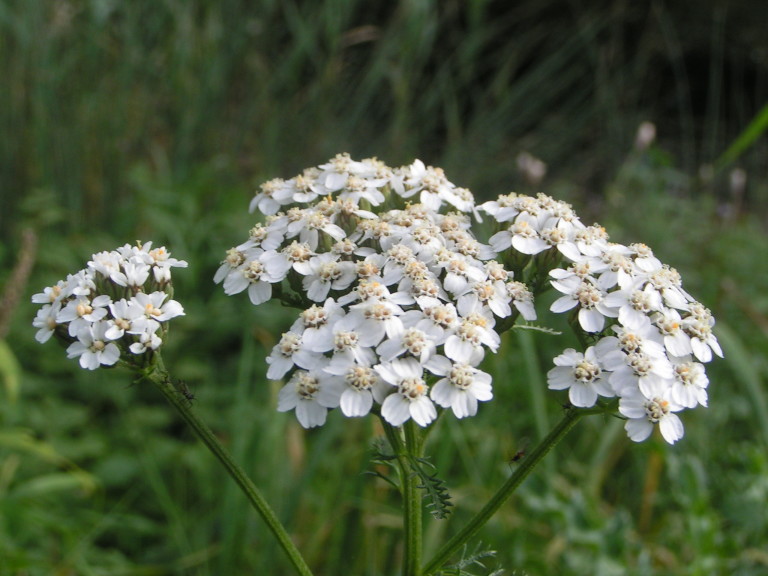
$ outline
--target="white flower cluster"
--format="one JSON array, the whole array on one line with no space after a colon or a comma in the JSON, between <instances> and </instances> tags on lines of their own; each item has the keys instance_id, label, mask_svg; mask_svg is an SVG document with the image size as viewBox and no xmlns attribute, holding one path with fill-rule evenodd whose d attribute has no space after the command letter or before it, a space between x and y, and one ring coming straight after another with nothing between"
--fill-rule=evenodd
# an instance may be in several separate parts
<instances>
[{"instance_id":1,"label":"white flower cluster","mask_svg":"<svg viewBox=\"0 0 768 576\"><path fill-rule=\"evenodd\" d=\"M549 388L568 389L573 406L592 407L600 396L620 398L619 411L628 418L627 429L632 440L644 440L657 422L670 443L682 436L682 426L674 412L706 402L707 379L701 363L722 354L712 333L713 316L683 291L678 273L660 263L646 246L611 244L603 228L583 225L568 205L541 194L535 197L509 194L476 207L472 193L449 182L440 168L427 167L420 161L394 170L376 159L356 161L344 153L289 180L275 179L263 184L250 205L267 217L251 229L249 240L229 250L215 277L228 295L247 291L251 302L258 305L276 296L305 309L268 356L268 378L288 381L279 393L278 411L294 410L300 423L306 428L324 424L329 409L338 408L348 417L360 417L374 410L395 427L411 419L423 427L435 420L438 407L452 410L458 418L476 415L478 402L492 399L491 376L477 368L487 352L499 349L500 334L518 319L535 320L534 294L553 287L563 294L550 308L555 312L573 311L575 324L597 341L582 354L570 349L555 359L557 367L549 373ZM491 216L499 230L484 244L472 233L472 217L479 221L481 212Z\"/></svg>"},{"instance_id":2,"label":"white flower cluster","mask_svg":"<svg viewBox=\"0 0 768 576\"><path fill-rule=\"evenodd\" d=\"M478 403L492 399L491 376L477 368L488 350L496 352L501 339L494 329L497 319L521 317L535 320L532 293L497 261L494 249L478 241L470 230L474 201L470 192L449 183L442 171L419 162L394 170L374 159L354 161L347 155L339 155L326 164L288 180L272 180L264 184L250 205L267 216L266 224L256 224L247 241L231 250L215 277L228 295L246 291L255 305L270 299L277 284L283 297L290 286L308 306L269 354L269 379L289 378L279 395L278 411L294 410L303 427L323 425L328 409L339 407L347 417L368 415L375 402L383 418L396 427L411 419L425 427L437 417L437 407L450 408L458 418L476 415Z\"/></svg>"},{"instance_id":3,"label":"white flower cluster","mask_svg":"<svg viewBox=\"0 0 768 576\"><path fill-rule=\"evenodd\" d=\"M491 238L491 246L500 251L510 246L525 254L537 254L555 247L566 259L568 267L549 270L550 284L563 295L552 304L551 311L559 313L573 311L579 329L595 337L595 343L582 353L570 348L554 359L556 367L548 373L549 389L568 389L571 405L578 407L593 407L600 397L619 397L619 412L627 418L625 427L631 440L642 441L648 437L657 423L666 442L673 443L683 436L683 426L676 412L699 405L706 406L708 381L703 364L722 352L712 330L714 320L710 312L683 290L680 276L675 270L661 263L645 244L625 246L610 242L604 229L598 226L584 227L569 210L552 209L551 199L541 196L535 199L512 194L488 205L488 211L506 228Z\"/></svg>"},{"instance_id":4,"label":"white flower cluster","mask_svg":"<svg viewBox=\"0 0 768 576\"><path fill-rule=\"evenodd\" d=\"M91 370L104 366L114 366L122 357L133 365L140 365L152 352L160 347L170 319L184 314L182 306L171 298L171 267L187 267L186 262L175 259L163 247L152 249L152 242L132 246L127 244L115 251L95 253L85 269L71 275L32 297L33 303L43 304L32 324L37 328L36 341L44 343L54 335L68 345L67 352L68 358L78 358L82 367Z\"/></svg>"}]
</instances>

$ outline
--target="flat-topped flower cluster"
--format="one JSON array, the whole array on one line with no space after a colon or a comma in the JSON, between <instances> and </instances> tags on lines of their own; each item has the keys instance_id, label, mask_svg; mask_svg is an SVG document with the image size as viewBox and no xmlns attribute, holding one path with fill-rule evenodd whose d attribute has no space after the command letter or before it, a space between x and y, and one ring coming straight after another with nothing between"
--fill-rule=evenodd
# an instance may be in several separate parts
<instances>
[{"instance_id":1,"label":"flat-topped flower cluster","mask_svg":"<svg viewBox=\"0 0 768 576\"><path fill-rule=\"evenodd\" d=\"M722 353L712 332L713 315L684 291L677 271L661 263L644 244L624 246L610 242L603 228L583 225L569 205L541 194L535 197L511 194L477 206L471 192L448 181L442 169L425 166L420 160L396 170L375 159L356 161L344 153L291 179L266 181L249 206L266 217L251 229L248 240L230 250L215 277L228 295L246 291L255 305L276 297L304 308L268 356L268 378L288 381L279 393L278 411L294 410L303 427L323 425L329 409L338 408L349 418L376 411L394 427L412 419L422 427L436 420L439 408L450 409L458 419L477 414L478 403L492 399L491 376L478 368L487 352L497 352L501 332L520 320L535 321L534 296L552 287L563 295L550 306L553 313L571 312L574 326L594 343L581 352L569 348L557 357L548 377L550 389L567 389L574 407L593 407L601 397L618 399L629 436L638 442L648 437L656 423L667 441L674 442L684 433L676 411L706 403L707 378L702 364ZM490 216L497 231L484 243L473 233L473 220L480 222L482 213Z\"/></svg>"},{"instance_id":2,"label":"flat-topped flower cluster","mask_svg":"<svg viewBox=\"0 0 768 576\"><path fill-rule=\"evenodd\" d=\"M68 358L78 358L81 367L92 370L104 366L113 366L121 360L132 366L143 366L154 351L162 345L168 320L184 314L182 306L171 298L171 268L186 267L187 263L171 257L164 247L152 249L152 242L133 246L127 244L115 251L93 254L85 269L71 275L32 297L32 301L42 305L33 323L38 330L36 336L38 342L44 343L54 335L66 345Z\"/></svg>"}]
</instances>

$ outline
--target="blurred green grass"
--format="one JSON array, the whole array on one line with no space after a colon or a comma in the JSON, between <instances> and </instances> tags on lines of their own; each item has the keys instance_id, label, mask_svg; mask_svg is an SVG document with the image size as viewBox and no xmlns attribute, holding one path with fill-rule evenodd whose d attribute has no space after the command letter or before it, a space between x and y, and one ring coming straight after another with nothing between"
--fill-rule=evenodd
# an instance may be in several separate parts
<instances>
[{"instance_id":1,"label":"blurred green grass","mask_svg":"<svg viewBox=\"0 0 768 576\"><path fill-rule=\"evenodd\" d=\"M757 138L732 164L708 170L758 115L768 97L766 50L754 4L725 2L633 5L622 2L443 2L416 0L389 3L268 1L137 2L7 0L0 5L0 127L0 280L7 286L25 225L40 235L36 268L12 317L0 370L0 574L288 574L287 564L235 488L152 390L132 385L129 375L116 371L83 372L54 345L41 347L33 340L31 294L82 266L91 253L138 239L164 244L191 267L176 275L176 293L186 309L165 355L172 372L194 386L197 406L271 499L319 574L397 574L399 502L383 483L366 475L373 422L344 420L334 413L321 431L302 432L291 417L274 412L276 385L266 382L264 357L292 316L275 305L255 309L243 299L225 297L211 280L218 263L253 223L246 210L254 185L273 176L287 177L342 150L396 164L418 157L445 168L450 179L484 197L530 187L514 165L517 152L529 151L548 162L544 191L573 202L582 219L601 221L618 242L643 241L683 274L686 288L714 311L727 360L711 364L711 408L685 413L686 437L676 445L629 443L618 422L586 421L565 441L481 535L510 574L764 574L768 528L762 511L768 498L768 310L766 138ZM441 421L431 454L457 503L454 520L428 522L427 547L435 547L510 474L509 460L526 437L536 442L558 416L561 398L543 389L542 377L563 339L516 333L508 335L505 352L492 360L496 397L472 422ZM660 140L647 151L632 149L636 128L647 119L656 123ZM727 177L734 166L748 174L747 194L734 194Z\"/></svg>"}]
</instances>

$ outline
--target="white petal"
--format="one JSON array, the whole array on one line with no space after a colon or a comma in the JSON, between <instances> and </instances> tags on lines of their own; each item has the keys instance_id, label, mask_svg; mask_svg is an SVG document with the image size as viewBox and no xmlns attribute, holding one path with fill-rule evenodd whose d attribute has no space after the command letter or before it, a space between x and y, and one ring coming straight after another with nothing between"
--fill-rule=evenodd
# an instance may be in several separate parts
<instances>
[{"instance_id":1,"label":"white petal","mask_svg":"<svg viewBox=\"0 0 768 576\"><path fill-rule=\"evenodd\" d=\"M342 394L340 400L340 406L343 413L349 417L361 417L367 415L372 407L373 397L369 391L359 391L348 387Z\"/></svg>"},{"instance_id":2,"label":"white petal","mask_svg":"<svg viewBox=\"0 0 768 576\"><path fill-rule=\"evenodd\" d=\"M630 439L636 442L641 442L649 437L653 429L653 424L646 419L630 419L625 424L625 429L627 432Z\"/></svg>"},{"instance_id":3,"label":"white petal","mask_svg":"<svg viewBox=\"0 0 768 576\"><path fill-rule=\"evenodd\" d=\"M399 426L410 418L410 402L404 398L399 393L388 395L382 404L381 413L385 420L394 426Z\"/></svg>"},{"instance_id":4,"label":"white petal","mask_svg":"<svg viewBox=\"0 0 768 576\"><path fill-rule=\"evenodd\" d=\"M668 413L659 423L660 431L665 440L670 444L674 444L678 440L682 438L684 434L684 430L682 422L676 414Z\"/></svg>"},{"instance_id":5,"label":"white petal","mask_svg":"<svg viewBox=\"0 0 768 576\"><path fill-rule=\"evenodd\" d=\"M569 399L572 405L578 407L584 407L586 408L594 406L598 396L595 390L590 386L577 381L569 390Z\"/></svg>"},{"instance_id":6,"label":"white petal","mask_svg":"<svg viewBox=\"0 0 768 576\"><path fill-rule=\"evenodd\" d=\"M296 407L296 416L300 423L305 428L310 428L320 426L325 423L327 414L327 409L314 402L306 400L303 400L298 403Z\"/></svg>"},{"instance_id":7,"label":"white petal","mask_svg":"<svg viewBox=\"0 0 768 576\"><path fill-rule=\"evenodd\" d=\"M436 410L431 400L427 396L423 396L420 398L410 402L410 413L414 421L421 426L424 427L434 420L437 416Z\"/></svg>"}]
</instances>

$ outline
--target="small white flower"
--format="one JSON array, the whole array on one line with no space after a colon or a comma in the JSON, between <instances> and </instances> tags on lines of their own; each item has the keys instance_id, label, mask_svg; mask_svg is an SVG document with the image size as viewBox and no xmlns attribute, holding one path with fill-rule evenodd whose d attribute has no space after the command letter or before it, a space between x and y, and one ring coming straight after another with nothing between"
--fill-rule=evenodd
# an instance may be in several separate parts
<instances>
[{"instance_id":1,"label":"small white flower","mask_svg":"<svg viewBox=\"0 0 768 576\"><path fill-rule=\"evenodd\" d=\"M380 376L372 367L354 364L350 364L343 371L337 372L330 366L324 370L328 372L340 375L344 378L345 388L341 394L339 404L342 411L347 417L362 417L369 413L374 401L383 402L386 396L391 390L391 386L382 380Z\"/></svg>"},{"instance_id":2,"label":"small white flower","mask_svg":"<svg viewBox=\"0 0 768 576\"><path fill-rule=\"evenodd\" d=\"M335 330L347 329L340 325L336 326L345 316L344 309L331 298L328 298L322 306L314 305L303 311L291 327L291 331L302 336L303 347L310 352L326 352L332 348L334 340L333 334Z\"/></svg>"},{"instance_id":3,"label":"small white flower","mask_svg":"<svg viewBox=\"0 0 768 576\"><path fill-rule=\"evenodd\" d=\"M109 321L110 326L104 335L111 340L117 340L122 337L126 332L134 334L144 332L148 319L145 313L145 309L137 300L133 299L129 300L123 299L118 301L109 303L109 307L112 317Z\"/></svg>"},{"instance_id":4,"label":"small white flower","mask_svg":"<svg viewBox=\"0 0 768 576\"><path fill-rule=\"evenodd\" d=\"M462 319L456 329L455 333L449 335L444 344L445 355L455 362L477 365L484 356L485 347L495 352L501 342L497 333L492 330L492 321L474 313L471 317Z\"/></svg>"},{"instance_id":5,"label":"small white flower","mask_svg":"<svg viewBox=\"0 0 768 576\"><path fill-rule=\"evenodd\" d=\"M108 311L107 307L111 301L110 297L106 295L100 295L91 300L85 297L80 297L69 301L58 313L55 321L60 324L69 323L69 336L76 337L80 330L88 327L92 324L103 319L107 315Z\"/></svg>"},{"instance_id":6,"label":"small white flower","mask_svg":"<svg viewBox=\"0 0 768 576\"><path fill-rule=\"evenodd\" d=\"M47 342L54 333L57 323L56 318L61 307L60 301L53 304L46 304L37 312L36 317L33 321L33 327L39 328L35 336L36 340L41 343Z\"/></svg>"},{"instance_id":7,"label":"small white flower","mask_svg":"<svg viewBox=\"0 0 768 576\"><path fill-rule=\"evenodd\" d=\"M418 328L412 327L407 328L385 340L377 347L377 351L382 361L387 362L394 360L397 357L407 353L419 360L423 365L436 352L436 344L430 335ZM431 331L434 335L435 330Z\"/></svg>"},{"instance_id":8,"label":"small white flower","mask_svg":"<svg viewBox=\"0 0 768 576\"><path fill-rule=\"evenodd\" d=\"M294 410L299 423L305 428L311 428L325 424L328 409L338 407L343 383L338 377L327 374L320 369L316 369L311 371L297 370L285 386L278 392L278 411L283 412Z\"/></svg>"},{"instance_id":9,"label":"small white flower","mask_svg":"<svg viewBox=\"0 0 768 576\"><path fill-rule=\"evenodd\" d=\"M109 326L107 322L98 321L89 326L82 327L77 334L77 341L73 342L67 349L67 358L79 358L80 367L90 370L94 370L102 365L111 366L119 360L120 354L119 348L113 343L108 341L105 333Z\"/></svg>"},{"instance_id":10,"label":"small white flower","mask_svg":"<svg viewBox=\"0 0 768 576\"><path fill-rule=\"evenodd\" d=\"M684 430L682 422L674 412L679 411L681 407L661 397L647 398L638 390L621 397L619 404L619 412L628 418L624 426L630 439L636 442L641 442L648 438L652 432L654 425L658 424L662 435L669 444L673 444L684 436Z\"/></svg>"},{"instance_id":11,"label":"small white flower","mask_svg":"<svg viewBox=\"0 0 768 576\"><path fill-rule=\"evenodd\" d=\"M65 297L64 291L66 282L59 280L56 285L50 287L46 287L43 291L32 296L31 300L33 303L44 304L52 304L58 302L60 303Z\"/></svg>"},{"instance_id":12,"label":"small white flower","mask_svg":"<svg viewBox=\"0 0 768 576\"><path fill-rule=\"evenodd\" d=\"M618 319L622 325L633 328L641 326L646 323L647 317L663 308L661 294L655 290L651 284L646 284L643 289L638 288L645 281L641 280L628 288L611 292L606 296L604 301L607 306L618 310Z\"/></svg>"},{"instance_id":13,"label":"small white flower","mask_svg":"<svg viewBox=\"0 0 768 576\"><path fill-rule=\"evenodd\" d=\"M289 331L282 334L280 341L274 346L271 353L266 360L269 367L267 373L267 378L274 380L282 379L288 371L292 369L294 365L307 370L315 368L319 364L322 357L318 354L307 350L303 345L301 335Z\"/></svg>"},{"instance_id":14,"label":"small white flower","mask_svg":"<svg viewBox=\"0 0 768 576\"><path fill-rule=\"evenodd\" d=\"M184 310L180 303L174 300L167 300L169 296L166 292L157 291L150 294L142 293L144 292L137 293L134 297L135 302L143 308L145 316L149 319L159 322L164 322L178 316L185 315Z\"/></svg>"},{"instance_id":15,"label":"small white flower","mask_svg":"<svg viewBox=\"0 0 768 576\"><path fill-rule=\"evenodd\" d=\"M613 390L607 381L594 347L588 347L584 354L572 349L567 349L553 360L556 366L547 373L548 389L559 390L568 389L571 405L579 407L592 407L596 403L598 396L611 397L615 395Z\"/></svg>"},{"instance_id":16,"label":"small white flower","mask_svg":"<svg viewBox=\"0 0 768 576\"><path fill-rule=\"evenodd\" d=\"M534 305L534 295L523 282L513 281L506 282L506 287L507 293L512 300L513 305L524 319L529 322L537 319L537 314Z\"/></svg>"},{"instance_id":17,"label":"small white flower","mask_svg":"<svg viewBox=\"0 0 768 576\"><path fill-rule=\"evenodd\" d=\"M316 302L324 302L331 290L346 290L357 279L355 263L347 261L341 261L338 255L331 253L325 253L312 257L309 261L295 264L294 269L304 276L303 285L309 299Z\"/></svg>"},{"instance_id":18,"label":"small white flower","mask_svg":"<svg viewBox=\"0 0 768 576\"><path fill-rule=\"evenodd\" d=\"M380 364L374 367L377 373L389 384L396 387L396 391L385 398L382 404L381 414L384 419L393 426L399 426L411 418L420 426L425 427L437 417L436 410L428 394L428 387L423 378L423 367L418 361L412 358L408 358L401 360L396 360L390 363Z\"/></svg>"},{"instance_id":19,"label":"small white flower","mask_svg":"<svg viewBox=\"0 0 768 576\"><path fill-rule=\"evenodd\" d=\"M139 355L159 348L162 344L162 339L156 334L160 327L159 323L151 321L146 324L145 328L141 333L137 334L139 340L133 343L129 346L129 350L134 354Z\"/></svg>"},{"instance_id":20,"label":"small white flower","mask_svg":"<svg viewBox=\"0 0 768 576\"><path fill-rule=\"evenodd\" d=\"M438 356L431 360L428 367L429 371L437 375L446 376L434 384L430 392L430 396L440 407L451 408L455 416L460 419L469 416L474 416L477 412L477 401L489 401L493 398L491 383L492 379L490 375L466 363L451 363L446 357Z\"/></svg>"},{"instance_id":21,"label":"small white flower","mask_svg":"<svg viewBox=\"0 0 768 576\"><path fill-rule=\"evenodd\" d=\"M282 280L287 270L286 262L278 256L275 251L264 252L258 249L253 252L246 254L244 261L236 268L230 268L223 279L225 293L230 295L239 293L247 289L250 300L255 306L270 299L272 294L272 284ZM229 263L224 263L217 273L217 277L221 278L222 272Z\"/></svg>"},{"instance_id":22,"label":"small white flower","mask_svg":"<svg viewBox=\"0 0 768 576\"><path fill-rule=\"evenodd\" d=\"M715 322L709 310L702 305L694 302L690 307L690 315L683 319L683 328L690 337L690 342L693 353L696 358L702 362L707 362L711 361L713 353L720 357L724 356L717 340L711 329Z\"/></svg>"},{"instance_id":23,"label":"small white flower","mask_svg":"<svg viewBox=\"0 0 768 576\"><path fill-rule=\"evenodd\" d=\"M642 350L616 356L606 357L603 362L607 370L612 370L609 380L614 389L618 394L623 396L630 390L639 389L647 397L665 394L672 382L672 365L666 356L654 356Z\"/></svg>"},{"instance_id":24,"label":"small white flower","mask_svg":"<svg viewBox=\"0 0 768 576\"><path fill-rule=\"evenodd\" d=\"M703 365L697 362L691 361L690 357L683 358L673 365L673 381L670 392L670 397L672 401L686 408L694 408L698 405L707 406L707 389L709 382Z\"/></svg>"},{"instance_id":25,"label":"small white flower","mask_svg":"<svg viewBox=\"0 0 768 576\"><path fill-rule=\"evenodd\" d=\"M607 305L605 301L606 293L599 288L594 282L587 280L582 280L578 282L563 282L551 281L553 286L565 295L559 298L551 305L550 310L556 313L562 313L579 305L578 317L579 323L586 332L600 332L604 326L606 317L616 317L618 313L615 309Z\"/></svg>"},{"instance_id":26,"label":"small white flower","mask_svg":"<svg viewBox=\"0 0 768 576\"><path fill-rule=\"evenodd\" d=\"M509 316L512 312L509 302L511 297L504 282L486 280L473 284L470 290L458 297L457 306L459 312L463 317L476 312L481 312L485 307L494 313L497 317L502 318Z\"/></svg>"},{"instance_id":27,"label":"small white flower","mask_svg":"<svg viewBox=\"0 0 768 576\"><path fill-rule=\"evenodd\" d=\"M384 337L392 338L403 331L404 327L399 316L403 314L402 308L388 300L375 300L371 299L350 306L350 312L344 319L340 320L339 329L357 332L370 335L370 341L375 341L377 345Z\"/></svg>"}]
</instances>

